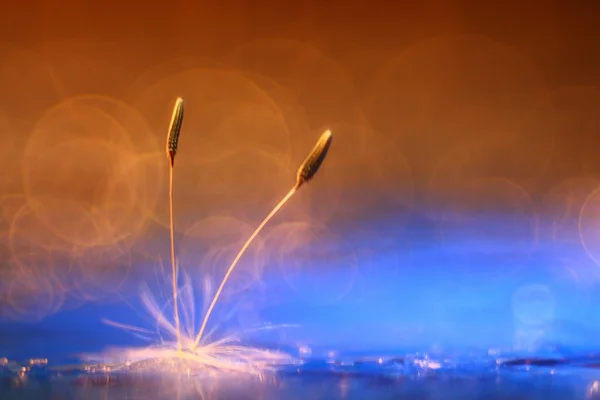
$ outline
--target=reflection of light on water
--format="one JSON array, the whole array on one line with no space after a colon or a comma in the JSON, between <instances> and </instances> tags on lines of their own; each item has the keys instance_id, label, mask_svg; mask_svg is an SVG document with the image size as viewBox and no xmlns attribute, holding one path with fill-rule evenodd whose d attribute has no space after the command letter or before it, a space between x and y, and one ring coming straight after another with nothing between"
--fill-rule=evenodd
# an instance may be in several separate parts
<instances>
[{"instance_id":1,"label":"reflection of light on water","mask_svg":"<svg viewBox=\"0 0 600 400\"><path fill-rule=\"evenodd\" d=\"M134 373L140 369L130 368L124 371L111 365L56 367L43 365L39 370L29 362L17 363L10 360L9 369L14 374L10 385L25 398L44 398L49 386L56 398L93 398L101 393L107 398L197 399L324 399L369 399L414 398L441 399L513 399L517 390L521 399L599 399L598 369L578 366L577 358L560 360L557 365L546 359L508 357L504 360L482 354L448 357L425 354L409 354L390 356L357 356L343 355L330 362L320 358L311 357L299 363L260 375L253 375L231 371L224 374L217 369L206 368L201 375L190 369L178 370L164 361L153 369L149 365L143 368L144 373ZM175 374L164 374L166 367L179 372ZM39 381L39 376L51 378Z\"/></svg>"},{"instance_id":2,"label":"reflection of light on water","mask_svg":"<svg viewBox=\"0 0 600 400\"><path fill-rule=\"evenodd\" d=\"M591 399L595 399L599 398L600 392L600 383L597 379L590 384L590 385L588 389L588 398Z\"/></svg>"},{"instance_id":3,"label":"reflection of light on water","mask_svg":"<svg viewBox=\"0 0 600 400\"><path fill-rule=\"evenodd\" d=\"M299 347L299 353L303 356L310 356L312 353L312 349L308 346L304 345Z\"/></svg>"},{"instance_id":4,"label":"reflection of light on water","mask_svg":"<svg viewBox=\"0 0 600 400\"><path fill-rule=\"evenodd\" d=\"M339 387L340 385L340 396L342 399L346 399L348 395L350 385L349 384L349 379L347 378L343 378L340 382Z\"/></svg>"}]
</instances>

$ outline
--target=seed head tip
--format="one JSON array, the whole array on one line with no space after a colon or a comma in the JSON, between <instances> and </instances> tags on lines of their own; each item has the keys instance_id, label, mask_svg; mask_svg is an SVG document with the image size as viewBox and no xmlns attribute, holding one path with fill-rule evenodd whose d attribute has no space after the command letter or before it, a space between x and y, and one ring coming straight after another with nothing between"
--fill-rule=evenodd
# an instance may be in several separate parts
<instances>
[{"instance_id":1,"label":"seed head tip","mask_svg":"<svg viewBox=\"0 0 600 400\"><path fill-rule=\"evenodd\" d=\"M182 125L184 113L184 102L183 98L179 97L176 100L173 110L167 138L167 155L170 161L171 165L173 165L175 156L177 151L179 139L180 134Z\"/></svg>"},{"instance_id":2,"label":"seed head tip","mask_svg":"<svg viewBox=\"0 0 600 400\"><path fill-rule=\"evenodd\" d=\"M312 151L301 165L297 174L297 180L295 188L297 190L305 183L311 180L317 172L322 164L326 156L332 141L332 132L328 129L320 137Z\"/></svg>"}]
</instances>

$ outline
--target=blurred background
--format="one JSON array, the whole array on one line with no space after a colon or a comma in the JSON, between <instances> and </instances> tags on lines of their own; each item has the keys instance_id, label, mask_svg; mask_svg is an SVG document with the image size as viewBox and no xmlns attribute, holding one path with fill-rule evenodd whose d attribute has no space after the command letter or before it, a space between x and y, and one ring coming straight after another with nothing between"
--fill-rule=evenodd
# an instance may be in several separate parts
<instances>
[{"instance_id":1,"label":"blurred background","mask_svg":"<svg viewBox=\"0 0 600 400\"><path fill-rule=\"evenodd\" d=\"M245 330L265 323L295 325L259 335L251 340L313 351L416 349L435 351L476 348L533 351L546 348L571 349L596 346L600 328L600 156L600 53L599 2L507 1L498 4L476 1L203 1L144 2L39 1L3 2L0 12L0 357L52 357L144 342L102 322L103 318L153 329L139 302L140 288L147 284L158 298L169 297L168 164L163 146L175 97L185 97L185 118L175 170L175 228L179 263L195 285L199 310L203 278L218 284L234 256L253 229L294 184L296 169L325 128L334 131L333 146L316 179L297 193L257 239L234 272L211 323Z\"/></svg>"}]
</instances>

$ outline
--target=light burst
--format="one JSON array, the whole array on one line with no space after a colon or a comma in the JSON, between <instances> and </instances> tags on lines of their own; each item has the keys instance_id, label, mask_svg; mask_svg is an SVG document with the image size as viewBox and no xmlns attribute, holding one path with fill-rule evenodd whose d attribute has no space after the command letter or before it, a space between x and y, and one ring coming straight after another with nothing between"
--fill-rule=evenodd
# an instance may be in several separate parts
<instances>
[{"instance_id":1,"label":"light burst","mask_svg":"<svg viewBox=\"0 0 600 400\"><path fill-rule=\"evenodd\" d=\"M108 365L113 370L169 372L191 374L225 371L246 373L259 376L279 366L296 362L295 358L282 352L242 345L243 336L257 331L287 328L291 325L267 325L221 336L217 336L218 326L214 327L198 344L195 343L196 333L194 317L196 300L191 279L186 274L183 285L178 290L180 317L179 331L174 319L169 318L168 310L172 308L171 300L161 306L147 286L142 290L141 300L145 310L156 324L154 330L106 320L104 322L115 327L122 329L151 344L145 347L121 348L111 348L99 354L87 355L87 360ZM204 298L202 304L206 305L212 291L210 281L206 278L203 290Z\"/></svg>"}]
</instances>

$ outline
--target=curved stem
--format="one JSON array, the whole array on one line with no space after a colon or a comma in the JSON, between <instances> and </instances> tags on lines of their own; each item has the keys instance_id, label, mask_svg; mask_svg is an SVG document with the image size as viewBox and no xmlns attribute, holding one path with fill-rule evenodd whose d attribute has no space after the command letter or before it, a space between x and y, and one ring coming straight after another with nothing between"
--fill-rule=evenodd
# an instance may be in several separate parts
<instances>
[{"instance_id":1,"label":"curved stem","mask_svg":"<svg viewBox=\"0 0 600 400\"><path fill-rule=\"evenodd\" d=\"M194 343L194 347L197 347L202 337L207 323L213 309L228 279L239 260L249 246L262 229L269 221L282 207L296 191L296 186L294 186L278 204L273 209L261 223L245 243L228 269L209 307L203 321L199 332Z\"/></svg>"},{"instance_id":2,"label":"curved stem","mask_svg":"<svg viewBox=\"0 0 600 400\"><path fill-rule=\"evenodd\" d=\"M173 302L174 310L174 316L176 333L177 345L178 350L181 350L181 340L180 325L178 305L178 283L176 266L175 255L174 232L173 203L173 171L174 173L173 163L171 162L169 178L169 200L170 222L170 233L171 255L172 279Z\"/></svg>"}]
</instances>

